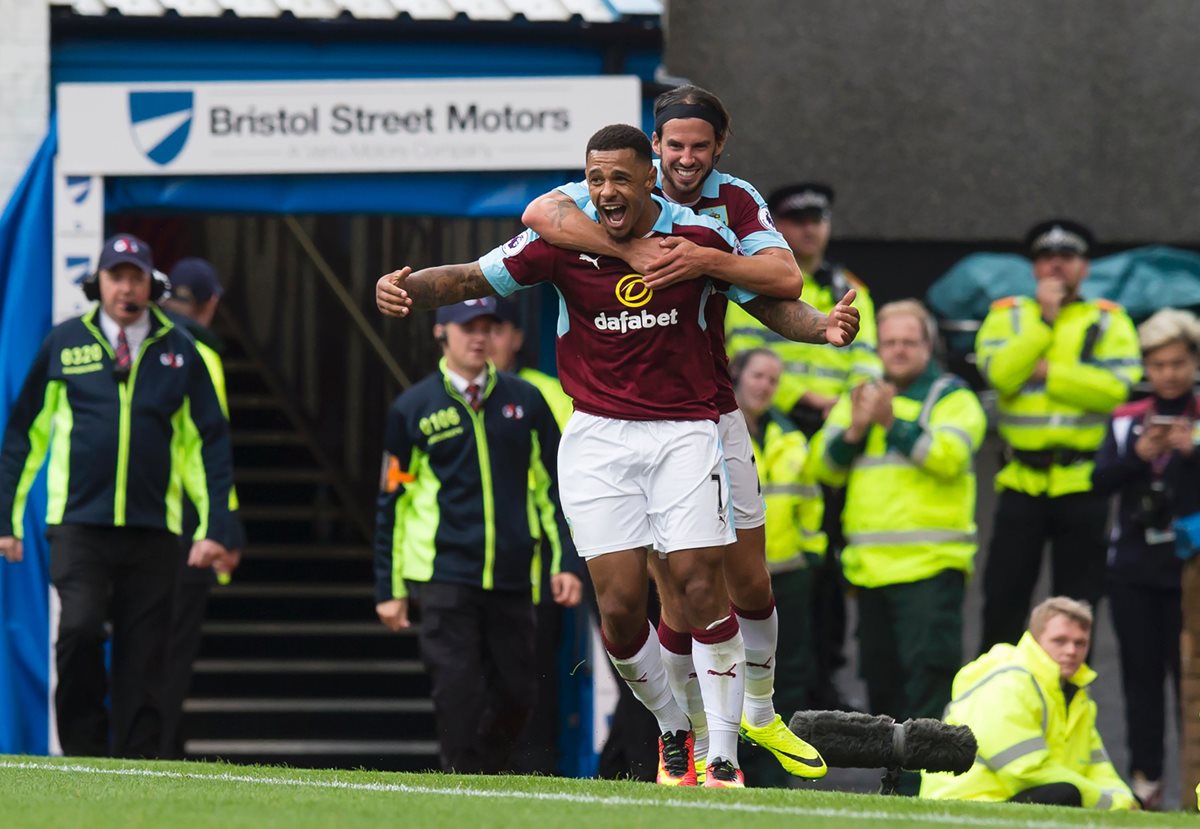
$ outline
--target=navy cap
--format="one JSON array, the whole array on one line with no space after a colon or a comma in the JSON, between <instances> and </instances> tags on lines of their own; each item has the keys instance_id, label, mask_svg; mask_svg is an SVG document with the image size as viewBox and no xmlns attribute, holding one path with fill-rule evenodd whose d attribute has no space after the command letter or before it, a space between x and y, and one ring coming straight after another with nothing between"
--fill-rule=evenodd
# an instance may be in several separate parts
<instances>
[{"instance_id":1,"label":"navy cap","mask_svg":"<svg viewBox=\"0 0 1200 829\"><path fill-rule=\"evenodd\" d=\"M215 267L209 261L196 257L181 259L171 271L169 275L171 298L198 304L206 303L213 296L221 296L223 292Z\"/></svg>"},{"instance_id":2,"label":"navy cap","mask_svg":"<svg viewBox=\"0 0 1200 829\"><path fill-rule=\"evenodd\" d=\"M490 296L477 299L471 299L457 304L439 307L436 314L436 323L441 324L453 323L464 324L482 316L492 316L499 319L496 298Z\"/></svg>"},{"instance_id":3,"label":"navy cap","mask_svg":"<svg viewBox=\"0 0 1200 829\"><path fill-rule=\"evenodd\" d=\"M135 236L128 234L118 234L105 241L99 259L99 270L110 270L120 264L132 264L147 273L154 271L151 248L147 243Z\"/></svg>"},{"instance_id":4,"label":"navy cap","mask_svg":"<svg viewBox=\"0 0 1200 829\"><path fill-rule=\"evenodd\" d=\"M511 323L516 329L522 329L519 312L516 303L508 299L500 298L496 298L496 314L499 321Z\"/></svg>"},{"instance_id":5,"label":"navy cap","mask_svg":"<svg viewBox=\"0 0 1200 829\"><path fill-rule=\"evenodd\" d=\"M1073 253L1086 258L1094 244L1094 237L1090 229L1078 222L1062 218L1047 220L1034 225L1026 234L1025 243L1029 256L1033 258L1050 253Z\"/></svg>"},{"instance_id":6,"label":"navy cap","mask_svg":"<svg viewBox=\"0 0 1200 829\"><path fill-rule=\"evenodd\" d=\"M780 188L772 192L768 199L768 206L773 216L806 215L816 215L823 219L829 219L835 196L833 188L826 184L815 182L803 182Z\"/></svg>"}]
</instances>

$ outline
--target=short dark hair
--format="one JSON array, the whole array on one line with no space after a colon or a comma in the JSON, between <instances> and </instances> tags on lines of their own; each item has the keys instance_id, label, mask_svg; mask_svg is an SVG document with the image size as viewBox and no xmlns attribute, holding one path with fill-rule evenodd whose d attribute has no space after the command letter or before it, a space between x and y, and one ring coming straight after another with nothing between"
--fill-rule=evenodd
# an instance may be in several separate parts
<instances>
[{"instance_id":1,"label":"short dark hair","mask_svg":"<svg viewBox=\"0 0 1200 829\"><path fill-rule=\"evenodd\" d=\"M628 149L632 149L639 158L647 162L651 161L653 157L650 140L639 128L626 124L613 124L602 128L592 135L587 145L586 152L589 156L592 151L608 151Z\"/></svg>"},{"instance_id":2,"label":"short dark hair","mask_svg":"<svg viewBox=\"0 0 1200 829\"><path fill-rule=\"evenodd\" d=\"M718 96L700 87L690 84L685 84L662 93L655 99L654 112L656 124L658 123L660 114L669 107L681 104L689 104L704 107L713 111L715 118L714 127L717 141L724 141L731 132L731 116Z\"/></svg>"}]
</instances>

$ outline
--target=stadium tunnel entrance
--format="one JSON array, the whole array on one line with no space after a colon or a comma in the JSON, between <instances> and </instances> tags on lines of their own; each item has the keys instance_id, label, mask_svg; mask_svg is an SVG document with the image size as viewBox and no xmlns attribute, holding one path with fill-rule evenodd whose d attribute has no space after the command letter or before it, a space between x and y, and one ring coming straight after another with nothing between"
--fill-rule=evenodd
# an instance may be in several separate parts
<instances>
[{"instance_id":1,"label":"stadium tunnel entrance","mask_svg":"<svg viewBox=\"0 0 1200 829\"><path fill-rule=\"evenodd\" d=\"M215 592L186 715L191 725L187 756L297 765L416 769L438 765L429 688L412 637L390 637L374 618L370 550L383 418L394 394L437 364L431 314L400 323L383 320L374 308L374 280L396 267L471 260L512 236L529 199L579 175L586 134L612 120L648 124L662 42L657 22L477 25L461 19L448 25L323 25L291 20L272 27L260 22L232 21L132 20L113 15L54 28L51 81L58 101L47 138L6 212L14 275L54 272L53 284L29 280L24 329L0 331L0 350L25 367L47 326L81 311L78 283L91 272L103 237L124 230L148 240L163 271L185 255L213 260L226 288L216 327L225 342L237 480L250 544L234 584ZM298 142L310 132L250 115L226 131L202 98L213 91L254 95L286 82L290 94L310 83L320 94L353 95L357 83L398 83L389 100L432 89L429 119L333 118L336 101L308 124L346 124L359 149L280 169L259 139L289 133ZM594 715L592 678L587 655L592 639L583 612L568 617L560 667L559 714L522 770L592 774L606 724ZM40 598L8 615L36 636L13 660L12 722L0 721L0 751L54 754L48 606ZM477 133L463 164L364 163L387 141L437 123ZM530 363L553 372L553 322L558 300L533 290L520 298ZM529 137L529 130L555 131L561 117L525 118L548 88L568 110L570 158ZM67 163L69 146L103 146L101 123L139 156L96 167ZM227 141L196 168L184 163L205 133L244 139L263 168L228 163ZM46 572L33 566L4 574L4 591L44 598ZM458 94L512 97L512 110L437 97L442 77L459 79ZM27 523L28 557L45 561L43 514L34 496ZM70 86L97 108L75 120L61 93ZM425 129L425 155L436 154L454 142ZM493 144L510 154L510 161L479 162Z\"/></svg>"}]
</instances>

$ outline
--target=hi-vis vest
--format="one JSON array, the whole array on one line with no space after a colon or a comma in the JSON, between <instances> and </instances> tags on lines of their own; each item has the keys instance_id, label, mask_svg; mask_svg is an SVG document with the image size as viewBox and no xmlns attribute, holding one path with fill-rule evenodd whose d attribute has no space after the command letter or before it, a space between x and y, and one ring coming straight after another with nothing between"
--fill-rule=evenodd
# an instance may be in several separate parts
<instances>
[{"instance_id":1,"label":"hi-vis vest","mask_svg":"<svg viewBox=\"0 0 1200 829\"><path fill-rule=\"evenodd\" d=\"M889 430L873 424L862 445L850 445L841 438L851 421L851 401L847 394L835 405L825 426L814 437L811 449L812 467L819 481L848 489L842 522L847 544L841 558L847 580L860 587L871 588L923 580L948 569L971 573L976 548L974 455L986 431L986 416L975 394L956 376L940 373L933 365L893 402L895 421Z\"/></svg>"},{"instance_id":2,"label":"hi-vis vest","mask_svg":"<svg viewBox=\"0 0 1200 829\"><path fill-rule=\"evenodd\" d=\"M1070 783L1080 791L1083 807L1112 810L1131 808L1133 796L1112 765L1095 724L1097 707L1086 689L1097 676L1086 664L1069 680L1076 688L1068 704L1060 682L1060 668L1027 631L1017 645L999 644L960 670L953 681L952 698L943 719L947 724L970 726L978 744L977 760L969 771L959 777L948 773L923 773L920 794L921 798L990 801L1005 801L1028 788L1055 783Z\"/></svg>"},{"instance_id":3,"label":"hi-vis vest","mask_svg":"<svg viewBox=\"0 0 1200 829\"><path fill-rule=\"evenodd\" d=\"M828 542L822 528L824 505L821 491L807 468L808 444L803 434L781 413L773 409L763 415L765 422L761 442L751 433L755 462L766 507L766 554L768 569L773 573L787 572L809 566L805 554L824 555Z\"/></svg>"},{"instance_id":4,"label":"hi-vis vest","mask_svg":"<svg viewBox=\"0 0 1200 829\"><path fill-rule=\"evenodd\" d=\"M1064 304L1052 327L1043 321L1040 305L1031 297L1011 297L995 302L977 335L976 350L981 375L999 394L999 433L1011 449L1027 451L1060 450L1094 453L1103 441L1111 412L1128 398L1132 385L1141 378L1142 370L1136 330L1120 305L1104 300ZM1090 460L1036 470L1014 458L997 474L996 488L1052 497L1090 490L1093 464ZM1036 382L1030 379L1042 358L1049 364L1045 382Z\"/></svg>"},{"instance_id":5,"label":"hi-vis vest","mask_svg":"<svg viewBox=\"0 0 1200 829\"><path fill-rule=\"evenodd\" d=\"M779 355L783 363L783 371L772 405L789 414L803 394L809 391L835 398L865 380L879 378L883 372L876 352L877 338L874 307L867 289L852 273L833 266L827 279L821 278L829 266L824 264L820 273L806 278L800 299L827 314L852 287L858 292L854 304L860 313L860 331L854 342L844 349L830 345L793 342L772 331L736 304L731 303L726 318L727 350L731 359L736 353L758 347L769 348Z\"/></svg>"}]
</instances>

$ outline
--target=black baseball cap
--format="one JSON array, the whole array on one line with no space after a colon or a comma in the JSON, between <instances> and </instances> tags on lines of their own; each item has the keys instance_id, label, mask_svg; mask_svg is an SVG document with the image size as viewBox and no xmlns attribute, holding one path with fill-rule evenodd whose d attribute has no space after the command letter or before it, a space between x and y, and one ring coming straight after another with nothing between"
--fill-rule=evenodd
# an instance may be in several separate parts
<instances>
[{"instance_id":1,"label":"black baseball cap","mask_svg":"<svg viewBox=\"0 0 1200 829\"><path fill-rule=\"evenodd\" d=\"M1073 253L1086 258L1094 245L1094 237L1090 229L1081 223L1068 219L1059 218L1042 221L1036 224L1026 233L1025 244L1030 259L1044 254L1057 253Z\"/></svg>"},{"instance_id":2,"label":"black baseball cap","mask_svg":"<svg viewBox=\"0 0 1200 829\"><path fill-rule=\"evenodd\" d=\"M436 315L436 323L441 324L456 323L461 325L482 316L492 316L498 319L497 303L496 298L490 296L477 299L472 299L452 305L438 307Z\"/></svg>"},{"instance_id":3,"label":"black baseball cap","mask_svg":"<svg viewBox=\"0 0 1200 829\"><path fill-rule=\"evenodd\" d=\"M835 197L834 189L827 184L815 182L802 182L779 188L772 192L768 199L768 206L772 214L777 217L796 216L810 216L829 220Z\"/></svg>"},{"instance_id":4,"label":"black baseball cap","mask_svg":"<svg viewBox=\"0 0 1200 829\"><path fill-rule=\"evenodd\" d=\"M215 267L204 258L190 257L179 261L171 271L169 275L171 298L198 304L206 303L213 296L221 296L223 292Z\"/></svg>"},{"instance_id":5,"label":"black baseball cap","mask_svg":"<svg viewBox=\"0 0 1200 829\"><path fill-rule=\"evenodd\" d=\"M110 270L120 264L132 264L148 274L154 270L151 248L147 243L137 237L130 234L118 234L105 241L99 259L99 270Z\"/></svg>"}]
</instances>

